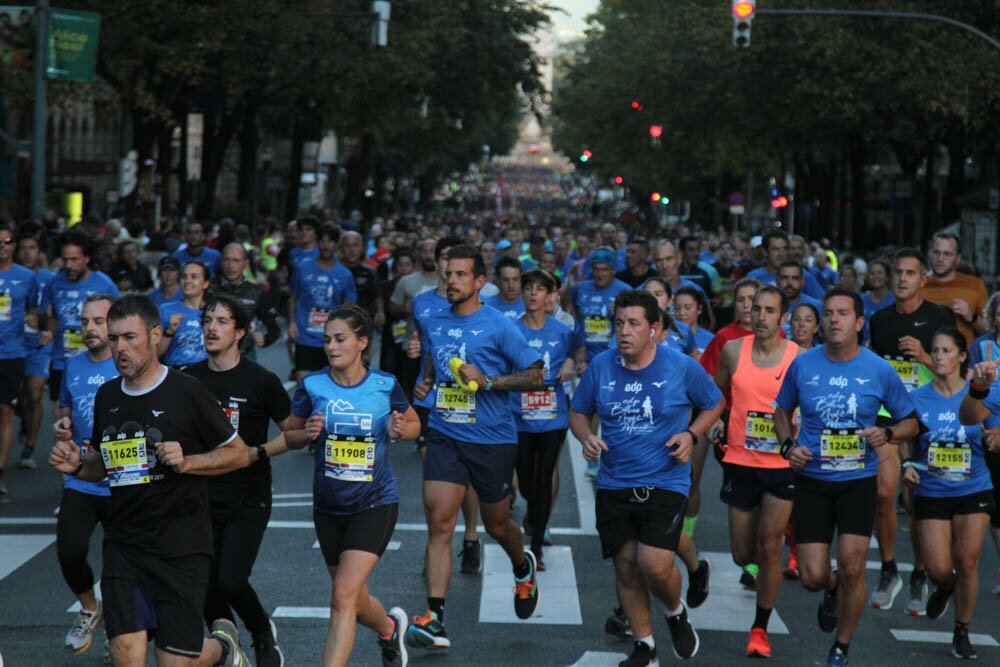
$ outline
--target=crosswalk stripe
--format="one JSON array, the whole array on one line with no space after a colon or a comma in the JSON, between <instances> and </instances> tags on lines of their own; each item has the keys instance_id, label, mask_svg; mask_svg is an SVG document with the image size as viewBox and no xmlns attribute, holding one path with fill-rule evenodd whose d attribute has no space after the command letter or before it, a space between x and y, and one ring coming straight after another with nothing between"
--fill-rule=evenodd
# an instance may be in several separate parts
<instances>
[{"instance_id":1,"label":"crosswalk stripe","mask_svg":"<svg viewBox=\"0 0 1000 667\"><path fill-rule=\"evenodd\" d=\"M5 578L16 570L22 565L29 561L54 542L56 538L55 535L0 535L0 552L3 556L0 560L0 580Z\"/></svg>"},{"instance_id":2,"label":"crosswalk stripe","mask_svg":"<svg viewBox=\"0 0 1000 667\"><path fill-rule=\"evenodd\" d=\"M930 631L903 629L891 629L890 632L898 641L950 644L952 641L952 633L943 631ZM975 646L980 647L996 647L1000 645L991 635L970 633L969 638L970 642Z\"/></svg>"},{"instance_id":3,"label":"crosswalk stripe","mask_svg":"<svg viewBox=\"0 0 1000 667\"><path fill-rule=\"evenodd\" d=\"M627 658L626 654L605 652L586 651L580 659L568 667L616 667L623 660Z\"/></svg>"},{"instance_id":4,"label":"crosswalk stripe","mask_svg":"<svg viewBox=\"0 0 1000 667\"><path fill-rule=\"evenodd\" d=\"M278 606L273 613L271 617L280 618L307 618L330 619L330 607L285 606Z\"/></svg>"},{"instance_id":5,"label":"crosswalk stripe","mask_svg":"<svg viewBox=\"0 0 1000 667\"><path fill-rule=\"evenodd\" d=\"M689 610L691 621L696 630L709 630L748 633L755 617L756 605L756 594L743 588L739 582L741 570L732 560L731 554L722 552L700 552L700 557L709 560L711 564L710 593L704 604L696 609ZM775 608L771 616L768 628L769 635L778 635L789 634L789 630ZM687 570L678 561L684 580L682 591L687 591Z\"/></svg>"},{"instance_id":6,"label":"crosswalk stripe","mask_svg":"<svg viewBox=\"0 0 1000 667\"><path fill-rule=\"evenodd\" d=\"M396 551L400 550L401 546L401 542L396 540L391 540L386 547L386 551ZM315 540L312 546L313 549L320 549L320 545L318 540Z\"/></svg>"},{"instance_id":7,"label":"crosswalk stripe","mask_svg":"<svg viewBox=\"0 0 1000 667\"><path fill-rule=\"evenodd\" d=\"M313 529L315 524L311 521L293 520L271 520L268 524L268 528L285 529ZM592 534L585 529L570 527L554 527L549 529L553 535L570 536L580 536ZM427 532L426 524L422 523L397 523L394 530L406 532ZM464 531L464 524L457 524L455 528L455 532L459 532Z\"/></svg>"},{"instance_id":8,"label":"crosswalk stripe","mask_svg":"<svg viewBox=\"0 0 1000 667\"><path fill-rule=\"evenodd\" d=\"M513 580L509 558L500 545L486 544L484 550L485 563L482 578L482 591L480 603L479 623L582 625L582 618L571 547L565 545L545 548L545 560L548 570L538 573L539 599L535 614L529 620L519 620L514 613L512 592Z\"/></svg>"},{"instance_id":9,"label":"crosswalk stripe","mask_svg":"<svg viewBox=\"0 0 1000 667\"><path fill-rule=\"evenodd\" d=\"M15 525L20 526L43 525L57 525L57 518L53 517L5 517L0 519L0 525Z\"/></svg>"}]
</instances>

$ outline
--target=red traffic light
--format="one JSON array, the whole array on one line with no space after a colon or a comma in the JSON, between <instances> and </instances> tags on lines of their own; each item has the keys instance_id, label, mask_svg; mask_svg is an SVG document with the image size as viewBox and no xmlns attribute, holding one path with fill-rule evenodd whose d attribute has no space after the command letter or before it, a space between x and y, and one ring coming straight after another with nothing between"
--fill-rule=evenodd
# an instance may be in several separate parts
<instances>
[{"instance_id":1,"label":"red traffic light","mask_svg":"<svg viewBox=\"0 0 1000 667\"><path fill-rule=\"evenodd\" d=\"M733 16L740 19L752 18L755 13L755 3L747 0L740 0L733 2L732 7Z\"/></svg>"},{"instance_id":2,"label":"red traffic light","mask_svg":"<svg viewBox=\"0 0 1000 667\"><path fill-rule=\"evenodd\" d=\"M633 110L642 111L644 107L643 107L642 103L637 100L633 100L631 103L631 107Z\"/></svg>"},{"instance_id":3,"label":"red traffic light","mask_svg":"<svg viewBox=\"0 0 1000 667\"><path fill-rule=\"evenodd\" d=\"M623 183L623 179L620 175L616 175L613 180L616 185L620 185Z\"/></svg>"},{"instance_id":4,"label":"red traffic light","mask_svg":"<svg viewBox=\"0 0 1000 667\"><path fill-rule=\"evenodd\" d=\"M772 208L780 208L787 207L788 203L787 196L782 195L772 199Z\"/></svg>"},{"instance_id":5,"label":"red traffic light","mask_svg":"<svg viewBox=\"0 0 1000 667\"><path fill-rule=\"evenodd\" d=\"M582 153L582 156L588 158L586 159L590 159L593 155L592 151L588 150L584 150Z\"/></svg>"},{"instance_id":6,"label":"red traffic light","mask_svg":"<svg viewBox=\"0 0 1000 667\"><path fill-rule=\"evenodd\" d=\"M651 125L649 129L649 133L652 138L656 139L661 137L663 132L663 126L659 125Z\"/></svg>"},{"instance_id":7,"label":"red traffic light","mask_svg":"<svg viewBox=\"0 0 1000 667\"><path fill-rule=\"evenodd\" d=\"M662 195L658 192L653 192L651 195L651 200L654 202L658 202L662 199Z\"/></svg>"}]
</instances>

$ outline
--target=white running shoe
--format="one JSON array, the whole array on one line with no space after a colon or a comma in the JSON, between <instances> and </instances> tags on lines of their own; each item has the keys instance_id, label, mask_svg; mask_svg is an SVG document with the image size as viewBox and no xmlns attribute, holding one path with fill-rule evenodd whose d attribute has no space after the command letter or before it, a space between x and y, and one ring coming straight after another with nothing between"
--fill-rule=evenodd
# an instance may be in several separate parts
<instances>
[{"instance_id":1,"label":"white running shoe","mask_svg":"<svg viewBox=\"0 0 1000 667\"><path fill-rule=\"evenodd\" d=\"M97 600L97 610L89 611L81 609L72 627L65 638L65 650L75 654L81 654L88 650L92 642L94 630L100 625L103 619L101 601Z\"/></svg>"}]
</instances>

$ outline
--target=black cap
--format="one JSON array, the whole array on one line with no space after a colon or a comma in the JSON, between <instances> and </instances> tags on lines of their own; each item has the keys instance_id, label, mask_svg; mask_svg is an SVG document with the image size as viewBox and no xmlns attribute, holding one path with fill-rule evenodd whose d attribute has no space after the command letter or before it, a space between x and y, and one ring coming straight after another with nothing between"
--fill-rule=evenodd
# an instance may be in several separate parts
<instances>
[{"instance_id":1,"label":"black cap","mask_svg":"<svg viewBox=\"0 0 1000 667\"><path fill-rule=\"evenodd\" d=\"M160 259L158 266L158 271L161 271L166 268L171 268L177 271L180 271L181 267L180 261L176 258L168 255Z\"/></svg>"}]
</instances>

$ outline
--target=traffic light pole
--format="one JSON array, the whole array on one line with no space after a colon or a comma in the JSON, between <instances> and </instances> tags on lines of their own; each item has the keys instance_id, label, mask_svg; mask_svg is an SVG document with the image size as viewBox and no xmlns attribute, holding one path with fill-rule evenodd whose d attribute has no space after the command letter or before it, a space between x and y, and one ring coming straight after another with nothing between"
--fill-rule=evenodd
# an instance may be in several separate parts
<instances>
[{"instance_id":1,"label":"traffic light pole","mask_svg":"<svg viewBox=\"0 0 1000 667\"><path fill-rule=\"evenodd\" d=\"M36 37L34 58L35 64L35 90L32 145L31 192L31 216L40 219L44 212L45 166L47 115L46 63L47 59L47 24L49 16L49 0L38 0L35 11Z\"/></svg>"},{"instance_id":2,"label":"traffic light pole","mask_svg":"<svg viewBox=\"0 0 1000 667\"><path fill-rule=\"evenodd\" d=\"M759 15L794 16L832 16L878 18L898 18L928 21L942 23L970 32L1000 51L1000 42L988 34L971 25L949 17L926 13L889 11L836 9L771 9L758 7L755 13Z\"/></svg>"}]
</instances>

